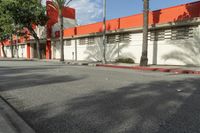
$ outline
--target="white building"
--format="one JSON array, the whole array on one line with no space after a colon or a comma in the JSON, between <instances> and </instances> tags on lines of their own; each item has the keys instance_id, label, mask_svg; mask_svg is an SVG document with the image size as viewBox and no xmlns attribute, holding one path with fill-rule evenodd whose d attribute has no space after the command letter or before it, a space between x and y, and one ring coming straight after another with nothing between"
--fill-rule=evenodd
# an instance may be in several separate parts
<instances>
[{"instance_id":1,"label":"white building","mask_svg":"<svg viewBox=\"0 0 200 133\"><path fill-rule=\"evenodd\" d=\"M148 63L151 64L178 65L200 65L200 1L195 2L154 11L149 13L149 30ZM107 33L107 47L106 56L108 61L113 61L121 57L134 59L136 63L139 63L142 51L142 41L143 33L142 35L143 16L142 14L139 14L106 21ZM101 61L103 52L102 37L102 32L103 22L69 28L64 29L64 37L65 41L64 50L65 60L82 61ZM60 59L60 48L59 37L58 32L55 31L52 38L49 38L50 44L50 49L45 52L51 55L49 59Z\"/></svg>"}]
</instances>

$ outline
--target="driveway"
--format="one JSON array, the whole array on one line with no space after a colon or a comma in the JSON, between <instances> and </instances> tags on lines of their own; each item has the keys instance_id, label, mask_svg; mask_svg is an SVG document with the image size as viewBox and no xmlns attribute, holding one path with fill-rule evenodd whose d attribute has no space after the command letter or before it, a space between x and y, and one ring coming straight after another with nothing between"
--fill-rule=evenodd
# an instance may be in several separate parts
<instances>
[{"instance_id":1,"label":"driveway","mask_svg":"<svg viewBox=\"0 0 200 133\"><path fill-rule=\"evenodd\" d=\"M90 67L82 66L72 66L46 62L22 61L0 61L0 93L20 114L33 128L38 133L200 133L200 77L195 75L180 75L169 73L147 72L119 69Z\"/></svg>"}]
</instances>

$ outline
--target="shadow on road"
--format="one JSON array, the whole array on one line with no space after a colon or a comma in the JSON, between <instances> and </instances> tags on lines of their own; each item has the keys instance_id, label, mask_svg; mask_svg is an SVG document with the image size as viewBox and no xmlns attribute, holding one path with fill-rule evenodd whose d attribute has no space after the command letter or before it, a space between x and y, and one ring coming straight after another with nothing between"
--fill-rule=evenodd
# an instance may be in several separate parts
<instances>
[{"instance_id":1,"label":"shadow on road","mask_svg":"<svg viewBox=\"0 0 200 133\"><path fill-rule=\"evenodd\" d=\"M199 79L184 79L186 80L170 81L162 81L152 82L148 84L134 84L111 91L101 91L95 92L86 96L76 98L66 102L61 105L46 104L20 113L28 121L29 121L37 133L178 133L195 133L200 132L199 124L200 126L200 96Z\"/></svg>"},{"instance_id":2,"label":"shadow on road","mask_svg":"<svg viewBox=\"0 0 200 133\"><path fill-rule=\"evenodd\" d=\"M6 76L10 75L11 73L12 75L17 74L29 72L40 71L47 70L56 69L56 66L49 67L45 66L47 67L27 67L19 68L15 67L17 68L9 67L0 67L0 75L1 77L5 75Z\"/></svg>"},{"instance_id":3,"label":"shadow on road","mask_svg":"<svg viewBox=\"0 0 200 133\"><path fill-rule=\"evenodd\" d=\"M47 65L43 66L27 67L1 67L0 70L0 92L18 89L21 89L31 87L44 85L48 85L60 83L76 81L76 80L80 80L87 77L86 75L80 75L75 77L75 76L65 74L65 73L61 75L53 75L51 72L52 71L57 71L63 66L61 65ZM63 70L60 72L64 72ZM55 72L54 72L54 74L57 73Z\"/></svg>"}]
</instances>

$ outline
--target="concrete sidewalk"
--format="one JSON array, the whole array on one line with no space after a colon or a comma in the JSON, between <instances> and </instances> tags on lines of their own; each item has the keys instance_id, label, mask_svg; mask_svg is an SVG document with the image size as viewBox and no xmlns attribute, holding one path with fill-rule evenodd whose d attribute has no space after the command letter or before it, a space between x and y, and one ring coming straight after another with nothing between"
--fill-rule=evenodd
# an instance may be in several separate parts
<instances>
[{"instance_id":1,"label":"concrete sidewalk","mask_svg":"<svg viewBox=\"0 0 200 133\"><path fill-rule=\"evenodd\" d=\"M35 133L31 127L21 118L20 117L12 108L13 107L10 107L6 101L0 96L0 133Z\"/></svg>"},{"instance_id":2,"label":"concrete sidewalk","mask_svg":"<svg viewBox=\"0 0 200 133\"><path fill-rule=\"evenodd\" d=\"M29 59L11 58L0 58L0 61L35 61L41 62L54 63L64 64L71 65L87 66L106 67L116 68L131 69L135 70L150 71L166 72L170 72L178 74L195 74L200 75L200 66L190 66L172 65L150 65L147 67L142 67L138 65L140 64L136 64L118 63L113 63L103 64L100 62L79 61L65 60L64 62L60 62L59 60L54 59L50 60L44 59L38 60L40 59Z\"/></svg>"},{"instance_id":3,"label":"concrete sidewalk","mask_svg":"<svg viewBox=\"0 0 200 133\"><path fill-rule=\"evenodd\" d=\"M103 64L100 62L84 61L80 61L64 60L66 61L61 64L77 65L88 66L101 66L105 67L122 68L132 69L143 70L155 71L166 72L182 73L187 74L200 74L200 66L192 66L170 65L150 65L147 67L140 67L139 64L135 64L121 63L113 63ZM34 59L33 61L49 62L56 63L62 63L58 60L48 60L44 59L40 60Z\"/></svg>"}]
</instances>

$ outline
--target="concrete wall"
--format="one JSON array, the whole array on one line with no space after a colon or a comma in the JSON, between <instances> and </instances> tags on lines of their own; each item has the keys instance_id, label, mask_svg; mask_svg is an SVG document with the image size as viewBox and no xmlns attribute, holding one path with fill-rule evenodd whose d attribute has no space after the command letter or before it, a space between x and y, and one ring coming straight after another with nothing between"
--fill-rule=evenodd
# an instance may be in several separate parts
<instances>
[{"instance_id":1,"label":"concrete wall","mask_svg":"<svg viewBox=\"0 0 200 133\"><path fill-rule=\"evenodd\" d=\"M72 45L66 44L66 41L64 41L64 54L65 52L64 57L66 60L75 60L76 57L75 52L75 40L73 40L72 39L71 44Z\"/></svg>"},{"instance_id":2,"label":"concrete wall","mask_svg":"<svg viewBox=\"0 0 200 133\"><path fill-rule=\"evenodd\" d=\"M164 38L160 40L151 40L151 33L149 36L148 54L149 64L153 64L176 65L200 65L200 26L184 26L190 28L190 34L188 38L178 39ZM101 61L103 56L103 52L102 37L96 36L93 44L88 44L87 40L85 44L81 44L81 38L75 38L77 39L72 38L64 41L64 54L65 60L92 61ZM116 41L113 43L107 43L106 52L106 57L108 61L113 61L118 58L122 57L134 59L137 64L138 62L139 64L142 50L142 32L129 32L130 41ZM18 45L14 47L14 58L27 58L27 45ZM59 40L52 42L52 59L60 59L60 44ZM171 38L172 36L172 29L180 28L178 27L171 28L157 29L165 31L164 36L165 38L170 33ZM9 46L4 47L7 57L11 57L11 50ZM33 44L31 44L30 57L33 58L34 52ZM92 36L82 37L86 39ZM3 53L1 49L1 56L3 56ZM153 30L149 33L156 31ZM117 35L120 33L114 33ZM179 34L181 33L176 33ZM70 45L69 43L70 40Z\"/></svg>"},{"instance_id":3,"label":"concrete wall","mask_svg":"<svg viewBox=\"0 0 200 133\"><path fill-rule=\"evenodd\" d=\"M27 58L27 45L19 45L18 54L19 54L19 58Z\"/></svg>"},{"instance_id":4,"label":"concrete wall","mask_svg":"<svg viewBox=\"0 0 200 133\"><path fill-rule=\"evenodd\" d=\"M149 39L148 54L149 64L153 64L176 65L200 65L200 26L184 26L190 29L190 37L181 39L177 39L167 38L167 36L175 36L172 34L173 30L180 27L169 28L161 29L157 30L164 30L164 39L158 40L153 40ZM80 44L80 39L76 39L76 42L72 37L71 41L71 45L64 45L65 56L65 60L76 60L76 55L78 61L98 61L102 60L103 48L102 41L102 37L95 37L95 44ZM142 50L142 32L137 32L135 33L130 33L130 41L126 42L107 43L106 52L107 50L106 57L108 61L113 61L120 57L128 57L134 59L137 64L138 62L139 64ZM53 53L53 59L60 59L60 48L59 41L55 42L52 47ZM184 33L177 33L177 35L182 34L186 34ZM155 32L154 30L149 32Z\"/></svg>"},{"instance_id":5,"label":"concrete wall","mask_svg":"<svg viewBox=\"0 0 200 133\"><path fill-rule=\"evenodd\" d=\"M177 65L200 65L200 33L200 26L194 28L193 37L192 37L188 39L172 40L158 41L157 44L157 62L158 64Z\"/></svg>"},{"instance_id":6,"label":"concrete wall","mask_svg":"<svg viewBox=\"0 0 200 133\"><path fill-rule=\"evenodd\" d=\"M14 58L27 58L27 45L23 44L19 45L13 46L13 52ZM4 48L6 56L9 58L11 58L11 47L9 46L5 46ZM1 57L3 57L3 53L1 48L1 52L0 53L1 53Z\"/></svg>"},{"instance_id":7,"label":"concrete wall","mask_svg":"<svg viewBox=\"0 0 200 133\"><path fill-rule=\"evenodd\" d=\"M52 44L52 58L55 59L60 59L60 45L59 41L54 41Z\"/></svg>"},{"instance_id":8,"label":"concrete wall","mask_svg":"<svg viewBox=\"0 0 200 133\"><path fill-rule=\"evenodd\" d=\"M11 57L11 51L10 46L5 46L7 47L4 47L5 52L7 57Z\"/></svg>"}]
</instances>

